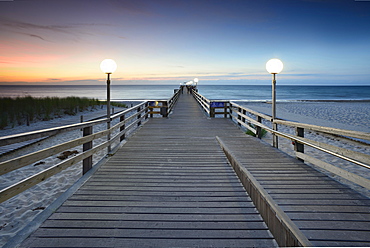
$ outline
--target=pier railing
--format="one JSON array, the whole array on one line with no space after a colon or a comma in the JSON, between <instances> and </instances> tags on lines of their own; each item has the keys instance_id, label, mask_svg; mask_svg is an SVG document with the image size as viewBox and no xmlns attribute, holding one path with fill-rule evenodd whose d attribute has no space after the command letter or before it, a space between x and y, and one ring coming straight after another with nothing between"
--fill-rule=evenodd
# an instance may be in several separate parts
<instances>
[{"instance_id":1,"label":"pier railing","mask_svg":"<svg viewBox=\"0 0 370 248\"><path fill-rule=\"evenodd\" d=\"M58 173L82 161L82 169L83 175L93 167L93 155L106 149L108 151L103 153L102 159L107 155L113 154L122 144L127 134L134 131L138 127L143 125L148 116L158 113L152 110L159 107L163 110L158 112L165 118L171 110L179 97L180 92L176 91L174 95L168 100L156 101L145 101L128 109L112 115L110 119L105 117L80 123L41 130L13 135L0 137L0 146L8 145L39 138L48 137L69 132L82 130L81 137L38 151L21 156L5 161L0 162L0 176L40 161L46 158L57 155L62 152L82 146L82 152L57 164L53 165L46 169L17 182L1 190L0 191L0 203L5 201L30 188ZM94 133L93 128L107 123L109 120L111 127ZM160 102L160 106L149 106L153 102ZM99 141L97 145L93 146L93 142L99 139L105 139Z\"/></svg>"},{"instance_id":2,"label":"pier railing","mask_svg":"<svg viewBox=\"0 0 370 248\"><path fill-rule=\"evenodd\" d=\"M154 114L159 114L163 116L163 117L167 117L168 115L172 110L179 97L179 95L183 92L180 88L180 90L176 89L173 95L170 99L166 100L150 101L149 102L149 113L151 118L152 116L153 118Z\"/></svg>"},{"instance_id":3,"label":"pier railing","mask_svg":"<svg viewBox=\"0 0 370 248\"><path fill-rule=\"evenodd\" d=\"M10 198L60 172L83 160L83 174L92 168L92 155L110 146L115 145L112 151L119 146L119 142L124 139L126 133L140 125L147 118L148 106L147 101L119 113L112 115L109 121L112 122L116 119L119 121L110 128L99 132L93 133L93 127L102 124L107 123L108 119L106 118L53 128L15 135L0 137L0 146L7 145L37 138L47 137L76 130L82 130L82 137L38 151L8 160L0 163L0 175L2 175L21 168L62 152L76 147L82 145L83 147L83 152L78 154L29 177L15 183L0 191L0 203L5 201ZM112 137L93 147L93 141L107 136L111 133Z\"/></svg>"},{"instance_id":4,"label":"pier railing","mask_svg":"<svg viewBox=\"0 0 370 248\"><path fill-rule=\"evenodd\" d=\"M229 113L229 101L227 100L210 100L206 98L197 92L198 91L193 90L192 93L194 97L206 113L211 117L215 117L218 115L223 115L225 119L226 118L228 117Z\"/></svg>"},{"instance_id":5,"label":"pier railing","mask_svg":"<svg viewBox=\"0 0 370 248\"><path fill-rule=\"evenodd\" d=\"M268 132L280 137L291 140L294 147L294 153L297 159L313 164L323 169L364 187L370 190L370 180L361 176L348 171L309 155L304 152L306 146L331 155L365 168L370 169L370 155L363 153L343 148L335 145L317 141L303 137L306 129L312 133L323 134L331 136L347 138L353 139L352 142L362 143L355 140L355 139L370 140L370 133L347 130L307 124L279 119L273 120L271 116L253 110L234 102L219 101L228 107L218 114L228 115L230 118L245 130L250 130L257 138L262 138L264 132ZM201 95L197 92L193 91L193 95L200 105L210 117L215 117L218 113L215 107L212 103L217 101L210 100ZM268 124L272 125L274 123L295 128L295 134L291 134L273 130ZM217 107L222 109L225 107Z\"/></svg>"}]
</instances>

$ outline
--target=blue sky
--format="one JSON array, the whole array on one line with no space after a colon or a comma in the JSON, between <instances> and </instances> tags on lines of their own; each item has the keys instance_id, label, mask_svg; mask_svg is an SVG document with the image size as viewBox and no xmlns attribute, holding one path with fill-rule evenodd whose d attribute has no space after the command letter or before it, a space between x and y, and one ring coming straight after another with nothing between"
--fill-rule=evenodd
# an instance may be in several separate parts
<instances>
[{"instance_id":1,"label":"blue sky","mask_svg":"<svg viewBox=\"0 0 370 248\"><path fill-rule=\"evenodd\" d=\"M16 0L0 2L0 79L1 84L100 84L105 78L99 68L100 62L107 57L117 61L118 69L112 76L117 84L177 84L197 77L203 84L270 84L271 77L265 69L266 62L271 58L280 58L284 64L284 70L278 77L279 84L330 85L370 85L370 1L339 0L133 0Z\"/></svg>"}]
</instances>

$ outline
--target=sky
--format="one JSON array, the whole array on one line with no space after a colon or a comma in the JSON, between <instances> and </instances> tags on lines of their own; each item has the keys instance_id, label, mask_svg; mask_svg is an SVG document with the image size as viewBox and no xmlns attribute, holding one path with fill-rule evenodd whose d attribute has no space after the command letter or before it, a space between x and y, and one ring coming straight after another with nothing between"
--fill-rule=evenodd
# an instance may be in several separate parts
<instances>
[{"instance_id":1,"label":"sky","mask_svg":"<svg viewBox=\"0 0 370 248\"><path fill-rule=\"evenodd\" d=\"M0 0L0 85L21 84L51 84L55 85L72 84L103 84L106 77L99 67L102 60L109 58L117 62L117 71L111 75L115 84L176 84L198 78L200 84L271 84L271 77L265 67L267 61L272 58L279 58L284 64L284 69L277 77L279 84L292 85L370 85L370 0L186 0Z\"/></svg>"}]
</instances>

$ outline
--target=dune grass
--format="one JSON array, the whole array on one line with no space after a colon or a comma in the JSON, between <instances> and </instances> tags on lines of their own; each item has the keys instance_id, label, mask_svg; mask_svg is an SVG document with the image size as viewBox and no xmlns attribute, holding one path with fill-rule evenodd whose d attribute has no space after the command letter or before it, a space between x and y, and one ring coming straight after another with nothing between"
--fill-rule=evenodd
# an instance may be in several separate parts
<instances>
[{"instance_id":1,"label":"dune grass","mask_svg":"<svg viewBox=\"0 0 370 248\"><path fill-rule=\"evenodd\" d=\"M3 129L8 126L14 127L15 126L25 124L28 122L43 120L49 120L56 117L60 117L66 115L76 115L78 112L87 110L105 104L97 99L74 97L58 98L60 97L51 97L37 98L29 96L25 97L9 98L0 98L0 129Z\"/></svg>"},{"instance_id":2,"label":"dune grass","mask_svg":"<svg viewBox=\"0 0 370 248\"><path fill-rule=\"evenodd\" d=\"M256 137L256 134L250 130L248 129L246 132L247 135L252 135L250 136ZM261 129L261 136L262 138L266 136L267 134L267 130L263 129ZM258 128L253 124L250 124L248 125L254 129Z\"/></svg>"}]
</instances>

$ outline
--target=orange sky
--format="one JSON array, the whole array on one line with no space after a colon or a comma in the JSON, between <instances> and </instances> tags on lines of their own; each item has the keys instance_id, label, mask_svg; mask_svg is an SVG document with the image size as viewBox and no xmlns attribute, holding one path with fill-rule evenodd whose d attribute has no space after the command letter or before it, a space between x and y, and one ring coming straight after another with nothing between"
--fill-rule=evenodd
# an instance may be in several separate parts
<instances>
[{"instance_id":1,"label":"orange sky","mask_svg":"<svg viewBox=\"0 0 370 248\"><path fill-rule=\"evenodd\" d=\"M370 74L367 63L370 59L370 2L356 2L352 0L279 0L259 0L212 1L204 0L139 0L135 1L125 0L110 1L92 0L66 0L60 1L34 0L32 1L12 1L0 2L0 84L37 84L42 83L65 84L98 84L106 77L99 69L100 61L107 58L114 59L119 67L112 77L121 84L133 84L147 80L154 83L176 83L197 77L203 82L211 84L215 82L256 84L263 81L268 85L270 77L265 70L265 63L271 58L280 58L284 63L284 70L279 77L285 84L349 84L370 85Z\"/></svg>"}]
</instances>

